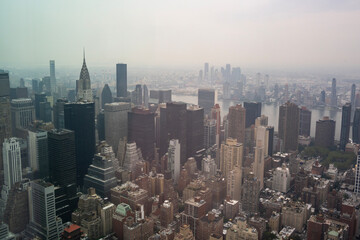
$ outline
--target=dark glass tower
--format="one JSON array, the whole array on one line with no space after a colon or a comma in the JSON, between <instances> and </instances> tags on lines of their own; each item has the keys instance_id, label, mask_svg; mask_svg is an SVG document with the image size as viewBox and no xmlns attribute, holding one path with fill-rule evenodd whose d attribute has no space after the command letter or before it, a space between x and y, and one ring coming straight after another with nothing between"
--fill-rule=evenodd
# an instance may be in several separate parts
<instances>
[{"instance_id":1,"label":"dark glass tower","mask_svg":"<svg viewBox=\"0 0 360 240\"><path fill-rule=\"evenodd\" d=\"M113 101L112 94L108 84L105 84L105 85L102 91L101 98L101 102L102 108L103 110L106 103L112 103Z\"/></svg>"},{"instance_id":2,"label":"dark glass tower","mask_svg":"<svg viewBox=\"0 0 360 240\"><path fill-rule=\"evenodd\" d=\"M75 147L76 157L77 179L77 184L81 186L83 185L83 180L88 168L92 161L93 156L95 152L95 111L93 102L79 102L77 103L69 103L64 105L65 121L65 128L68 129L73 130L75 134Z\"/></svg>"},{"instance_id":3,"label":"dark glass tower","mask_svg":"<svg viewBox=\"0 0 360 240\"><path fill-rule=\"evenodd\" d=\"M246 113L245 128L247 128L251 126L252 124L256 124L255 123L256 118L261 116L261 103L259 102L244 102L244 108L246 109Z\"/></svg>"},{"instance_id":4,"label":"dark glass tower","mask_svg":"<svg viewBox=\"0 0 360 240\"><path fill-rule=\"evenodd\" d=\"M202 149L203 149L204 133L204 108L200 108L199 106L194 105L187 108L187 124L186 128L187 134L186 132L187 141L186 139L187 145L187 158L194 157L195 157L196 152Z\"/></svg>"},{"instance_id":5,"label":"dark glass tower","mask_svg":"<svg viewBox=\"0 0 360 240\"><path fill-rule=\"evenodd\" d=\"M297 105L293 103L289 102L286 103L280 106L279 111L279 122L278 129L280 139L283 141L284 151L287 152L292 151L296 151L298 147L299 122L299 119L300 111Z\"/></svg>"},{"instance_id":6,"label":"dark glass tower","mask_svg":"<svg viewBox=\"0 0 360 240\"><path fill-rule=\"evenodd\" d=\"M127 97L127 64L122 64L118 63L120 64L116 64L116 83L117 93L117 97Z\"/></svg>"},{"instance_id":7,"label":"dark glass tower","mask_svg":"<svg viewBox=\"0 0 360 240\"><path fill-rule=\"evenodd\" d=\"M61 129L65 128L64 121L64 106L68 101L65 99L58 99L55 105L54 104L53 113L53 117L55 128L60 129Z\"/></svg>"},{"instance_id":8,"label":"dark glass tower","mask_svg":"<svg viewBox=\"0 0 360 240\"><path fill-rule=\"evenodd\" d=\"M54 129L48 132L48 155L50 160L50 174L51 182L56 185L65 186L72 184L76 184L76 166L75 143L75 135L73 131L65 129Z\"/></svg>"},{"instance_id":9,"label":"dark glass tower","mask_svg":"<svg viewBox=\"0 0 360 240\"><path fill-rule=\"evenodd\" d=\"M359 144L360 142L360 108L356 108L354 115L353 123L352 134L353 142Z\"/></svg>"},{"instance_id":10,"label":"dark glass tower","mask_svg":"<svg viewBox=\"0 0 360 240\"><path fill-rule=\"evenodd\" d=\"M40 120L40 103L43 102L47 102L46 95L45 93L41 93L39 94L35 94L35 109L36 119L39 120Z\"/></svg>"},{"instance_id":11,"label":"dark glass tower","mask_svg":"<svg viewBox=\"0 0 360 240\"><path fill-rule=\"evenodd\" d=\"M305 107L301 107L300 112L299 130L299 135L306 136L310 136L311 122L311 114L312 112Z\"/></svg>"},{"instance_id":12,"label":"dark glass tower","mask_svg":"<svg viewBox=\"0 0 360 240\"><path fill-rule=\"evenodd\" d=\"M143 158L147 161L152 161L154 158L155 131L155 117L154 113L151 113L150 110L141 108L133 108L131 112L128 112L128 142L135 142L136 144L141 150Z\"/></svg>"},{"instance_id":13,"label":"dark glass tower","mask_svg":"<svg viewBox=\"0 0 360 240\"><path fill-rule=\"evenodd\" d=\"M340 150L344 151L347 143L348 143L349 139L350 126L351 112L351 105L350 103L346 103L342 108L342 120L341 125L340 140L340 144L339 146Z\"/></svg>"}]
</instances>

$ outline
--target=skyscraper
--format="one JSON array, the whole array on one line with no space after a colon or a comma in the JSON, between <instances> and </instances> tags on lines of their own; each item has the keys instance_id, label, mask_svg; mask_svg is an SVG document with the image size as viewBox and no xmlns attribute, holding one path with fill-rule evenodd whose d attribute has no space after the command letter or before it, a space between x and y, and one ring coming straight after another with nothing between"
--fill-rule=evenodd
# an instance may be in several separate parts
<instances>
[{"instance_id":1,"label":"skyscraper","mask_svg":"<svg viewBox=\"0 0 360 240\"><path fill-rule=\"evenodd\" d=\"M20 146L19 141L15 138L8 138L10 139L5 139L5 140L2 145L3 145L2 152L3 157L4 181L4 185L5 185L10 189L16 182L20 182L22 179L22 172L21 157Z\"/></svg>"},{"instance_id":2,"label":"skyscraper","mask_svg":"<svg viewBox=\"0 0 360 240\"><path fill-rule=\"evenodd\" d=\"M2 70L0 70L0 170L3 170L3 158L2 149L4 140L9 137L12 136L12 128L11 113L10 92L9 73ZM1 179L0 182L2 182Z\"/></svg>"},{"instance_id":3,"label":"skyscraper","mask_svg":"<svg viewBox=\"0 0 360 240\"><path fill-rule=\"evenodd\" d=\"M340 144L339 146L340 150L345 151L346 144L348 143L349 139L350 128L351 110L351 105L350 103L346 103L342 108L342 120L341 125L340 140Z\"/></svg>"},{"instance_id":4,"label":"skyscraper","mask_svg":"<svg viewBox=\"0 0 360 240\"><path fill-rule=\"evenodd\" d=\"M336 80L334 77L332 80L331 96L331 106L336 107L337 105L337 99L336 84Z\"/></svg>"},{"instance_id":5,"label":"skyscraper","mask_svg":"<svg viewBox=\"0 0 360 240\"><path fill-rule=\"evenodd\" d=\"M31 238L38 237L41 239L59 239L63 230L62 220L56 216L55 198L54 185L51 184L42 180L36 180L31 182L30 195L30 206L33 206L30 210L30 222L27 227L26 232L26 236Z\"/></svg>"},{"instance_id":6,"label":"skyscraper","mask_svg":"<svg viewBox=\"0 0 360 240\"><path fill-rule=\"evenodd\" d=\"M261 116L261 103L259 102L244 102L244 107L246 110L246 119L245 128L247 128L249 127L253 124L255 124L256 117L257 118Z\"/></svg>"},{"instance_id":7,"label":"skyscraper","mask_svg":"<svg viewBox=\"0 0 360 240\"><path fill-rule=\"evenodd\" d=\"M216 91L213 89L198 89L198 105L204 109L204 115L208 115L209 116L211 112L211 109L214 105L217 97L216 95Z\"/></svg>"},{"instance_id":8,"label":"skyscraper","mask_svg":"<svg viewBox=\"0 0 360 240\"><path fill-rule=\"evenodd\" d=\"M33 102L31 99L27 98L28 99L13 99L11 102L11 114L13 131L13 135L15 135L15 130L18 129L26 129L35 119L35 110Z\"/></svg>"},{"instance_id":9,"label":"skyscraper","mask_svg":"<svg viewBox=\"0 0 360 240\"><path fill-rule=\"evenodd\" d=\"M105 85L102 91L101 96L101 108L103 109L105 108L105 104L108 103L112 103L113 101L112 93L111 92L110 88L108 84L105 84Z\"/></svg>"},{"instance_id":10,"label":"skyscraper","mask_svg":"<svg viewBox=\"0 0 360 240\"><path fill-rule=\"evenodd\" d=\"M35 172L35 177L40 178L44 178L49 176L49 165L48 150L48 146L47 131L35 129L32 129L28 130L28 140L29 152L30 166L33 172Z\"/></svg>"},{"instance_id":11,"label":"skyscraper","mask_svg":"<svg viewBox=\"0 0 360 240\"><path fill-rule=\"evenodd\" d=\"M351 119L353 119L354 114L356 106L355 102L356 86L355 84L352 84L351 89L351 106L352 106L351 110L352 114L351 115Z\"/></svg>"},{"instance_id":12,"label":"skyscraper","mask_svg":"<svg viewBox=\"0 0 360 240\"><path fill-rule=\"evenodd\" d=\"M326 95L325 91L323 89L321 92L320 99L320 103L323 105L325 105Z\"/></svg>"},{"instance_id":13,"label":"skyscraper","mask_svg":"<svg viewBox=\"0 0 360 240\"><path fill-rule=\"evenodd\" d=\"M154 158L155 131L155 114L150 112L150 110L142 108L134 108L128 112L128 142L136 142L137 146L141 149L142 153L144 159L151 162Z\"/></svg>"},{"instance_id":14,"label":"skyscraper","mask_svg":"<svg viewBox=\"0 0 360 240\"><path fill-rule=\"evenodd\" d=\"M305 107L301 107L300 110L299 128L299 135L306 136L306 137L310 136L311 122L311 111L309 110Z\"/></svg>"},{"instance_id":15,"label":"skyscraper","mask_svg":"<svg viewBox=\"0 0 360 240\"><path fill-rule=\"evenodd\" d=\"M254 214L254 213L258 213L259 199L260 188L260 184L258 180L255 175L251 172L244 178L244 180L242 194L242 210L246 212Z\"/></svg>"},{"instance_id":16,"label":"skyscraper","mask_svg":"<svg viewBox=\"0 0 360 240\"><path fill-rule=\"evenodd\" d=\"M227 140L226 138L226 143L221 144L220 155L220 167L219 167L223 174L227 177L230 171L236 166L242 166L243 158L243 145L238 143L236 139L228 138Z\"/></svg>"},{"instance_id":17,"label":"skyscraper","mask_svg":"<svg viewBox=\"0 0 360 240\"><path fill-rule=\"evenodd\" d=\"M168 162L167 166L169 168L166 170L170 171L173 182L177 184L179 179L180 173L180 167L181 169L180 160L180 152L181 146L178 140L176 139L171 139L169 143L168 154Z\"/></svg>"},{"instance_id":18,"label":"skyscraper","mask_svg":"<svg viewBox=\"0 0 360 240\"><path fill-rule=\"evenodd\" d=\"M95 189L97 194L104 198L105 197L109 198L111 194L110 193L110 189L117 186L117 179L115 176L115 170L113 160L117 162L117 159L112 159L110 155L107 154L108 148L112 148L108 145L106 147L102 148L100 153L96 153L92 163L89 167L88 172L85 176L84 181L84 191L92 187Z\"/></svg>"},{"instance_id":19,"label":"skyscraper","mask_svg":"<svg viewBox=\"0 0 360 240\"><path fill-rule=\"evenodd\" d=\"M204 63L204 80L207 81L209 80L209 63ZM200 103L199 105L201 106Z\"/></svg>"},{"instance_id":20,"label":"skyscraper","mask_svg":"<svg viewBox=\"0 0 360 240\"><path fill-rule=\"evenodd\" d=\"M317 146L328 148L334 145L335 127L336 126L335 121L330 119L329 117L323 117L323 119L316 122L315 144Z\"/></svg>"},{"instance_id":21,"label":"skyscraper","mask_svg":"<svg viewBox=\"0 0 360 240\"><path fill-rule=\"evenodd\" d=\"M144 84L143 87L143 103L145 108L148 108L149 106L149 93L147 85Z\"/></svg>"},{"instance_id":22,"label":"skyscraper","mask_svg":"<svg viewBox=\"0 0 360 240\"><path fill-rule=\"evenodd\" d=\"M142 88L141 84L137 84L134 91L132 93L132 102L137 106L141 106L143 102L142 89Z\"/></svg>"},{"instance_id":23,"label":"skyscraper","mask_svg":"<svg viewBox=\"0 0 360 240\"><path fill-rule=\"evenodd\" d=\"M219 104L216 104L212 107L211 112L211 119L214 119L216 122L216 143L218 148L220 148L220 143L221 125L221 112Z\"/></svg>"},{"instance_id":24,"label":"skyscraper","mask_svg":"<svg viewBox=\"0 0 360 240\"><path fill-rule=\"evenodd\" d=\"M170 139L178 139L181 145L181 165L185 164L187 152L187 108L186 103L178 102L171 102L166 104L166 108L160 108L160 133L161 137L160 138L160 154L161 156L167 152Z\"/></svg>"},{"instance_id":25,"label":"skyscraper","mask_svg":"<svg viewBox=\"0 0 360 240\"><path fill-rule=\"evenodd\" d=\"M227 196L231 197L230 198L230 199L239 201L241 200L242 180L242 169L240 166L236 165L229 171L227 178Z\"/></svg>"},{"instance_id":26,"label":"skyscraper","mask_svg":"<svg viewBox=\"0 0 360 240\"><path fill-rule=\"evenodd\" d=\"M76 158L77 180L77 184L81 186L83 185L83 179L86 173L88 168L92 161L93 156L95 152L95 111L93 102L80 102L76 103L71 103L65 104L64 108L65 118L65 128L74 131L75 135L75 148Z\"/></svg>"},{"instance_id":27,"label":"skyscraper","mask_svg":"<svg viewBox=\"0 0 360 240\"><path fill-rule=\"evenodd\" d=\"M131 107L130 103L120 102L115 102L110 104L105 104L104 115L105 113L105 137L106 141L113 149L117 157L120 158L118 155L118 151L119 141L122 140L128 136L128 112L131 111Z\"/></svg>"},{"instance_id":28,"label":"skyscraper","mask_svg":"<svg viewBox=\"0 0 360 240\"><path fill-rule=\"evenodd\" d=\"M117 93L117 97L127 97L127 64L126 64L118 63L120 64L116 64L116 83Z\"/></svg>"},{"instance_id":29,"label":"skyscraper","mask_svg":"<svg viewBox=\"0 0 360 240\"><path fill-rule=\"evenodd\" d=\"M245 141L245 133L246 113L246 109L240 104L235 105L237 106L231 106L229 109L228 119L229 123L228 130L228 136L231 138L235 138L240 143L244 143Z\"/></svg>"},{"instance_id":30,"label":"skyscraper","mask_svg":"<svg viewBox=\"0 0 360 240\"><path fill-rule=\"evenodd\" d=\"M50 60L50 76L51 88L51 92L54 93L56 92L56 83L55 68L55 60Z\"/></svg>"},{"instance_id":31,"label":"skyscraper","mask_svg":"<svg viewBox=\"0 0 360 240\"><path fill-rule=\"evenodd\" d=\"M40 103L43 102L47 102L46 94L44 93L38 93L40 94L35 94L35 107L36 119L39 120L40 120Z\"/></svg>"},{"instance_id":32,"label":"skyscraper","mask_svg":"<svg viewBox=\"0 0 360 240\"><path fill-rule=\"evenodd\" d=\"M360 142L360 108L356 108L354 115L353 121L352 134L353 142L359 144Z\"/></svg>"},{"instance_id":33,"label":"skyscraper","mask_svg":"<svg viewBox=\"0 0 360 240\"><path fill-rule=\"evenodd\" d=\"M186 119L187 123L186 130L186 145L187 143L186 150L186 158L195 157L195 155L199 150L203 149L204 131L203 132L204 126L204 109L196 105L192 105L187 108L187 114ZM198 162L198 166L202 165Z\"/></svg>"},{"instance_id":34,"label":"skyscraper","mask_svg":"<svg viewBox=\"0 0 360 240\"><path fill-rule=\"evenodd\" d=\"M286 102L286 103L280 106L279 113L279 123L278 127L279 137L283 142L284 150L286 152L292 151L296 151L298 147L299 124L299 117L300 111L297 105L293 103L289 102Z\"/></svg>"},{"instance_id":35,"label":"skyscraper","mask_svg":"<svg viewBox=\"0 0 360 240\"><path fill-rule=\"evenodd\" d=\"M51 158L49 169L50 167L50 173L51 183L62 186L67 186L72 184L76 184L76 166L75 143L75 136L73 131L65 129L54 129L48 132L48 155L50 160Z\"/></svg>"},{"instance_id":36,"label":"skyscraper","mask_svg":"<svg viewBox=\"0 0 360 240\"><path fill-rule=\"evenodd\" d=\"M212 119L206 119L204 125L204 146L206 149L212 147L215 143L216 145L216 120Z\"/></svg>"},{"instance_id":37,"label":"skyscraper","mask_svg":"<svg viewBox=\"0 0 360 240\"><path fill-rule=\"evenodd\" d=\"M258 180L260 184L260 189L263 189L264 185L264 151L264 147L260 146L258 146L254 147L254 149L255 154L254 155L253 171L255 176ZM262 128L264 128L263 126Z\"/></svg>"},{"instance_id":38,"label":"skyscraper","mask_svg":"<svg viewBox=\"0 0 360 240\"><path fill-rule=\"evenodd\" d=\"M77 100L80 100L93 101L93 93L92 93L90 77L89 72L86 65L85 56L85 51L84 53L83 60L83 64L81 70L79 79L77 83Z\"/></svg>"}]
</instances>

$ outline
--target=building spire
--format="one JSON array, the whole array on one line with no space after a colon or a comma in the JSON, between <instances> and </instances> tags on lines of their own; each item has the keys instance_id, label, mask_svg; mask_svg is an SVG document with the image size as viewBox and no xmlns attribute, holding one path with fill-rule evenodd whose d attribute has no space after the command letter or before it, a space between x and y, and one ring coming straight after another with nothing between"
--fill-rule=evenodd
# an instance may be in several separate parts
<instances>
[{"instance_id":1,"label":"building spire","mask_svg":"<svg viewBox=\"0 0 360 240\"><path fill-rule=\"evenodd\" d=\"M85 64L85 48L83 46L83 61Z\"/></svg>"}]
</instances>

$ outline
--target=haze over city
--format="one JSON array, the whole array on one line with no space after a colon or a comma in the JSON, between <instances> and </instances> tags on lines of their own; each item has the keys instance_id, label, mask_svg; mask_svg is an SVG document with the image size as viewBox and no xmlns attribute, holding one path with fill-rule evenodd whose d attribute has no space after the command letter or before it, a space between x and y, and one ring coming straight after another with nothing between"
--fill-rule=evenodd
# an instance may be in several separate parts
<instances>
[{"instance_id":1,"label":"haze over city","mask_svg":"<svg viewBox=\"0 0 360 240\"><path fill-rule=\"evenodd\" d=\"M0 45L0 68L25 67L44 67L49 59L56 59L58 66L76 67L82 55L82 50L85 46L90 67L108 67L117 62L126 62L132 67L156 67L191 68L206 61L219 65L229 62L244 68L288 71L298 71L307 70L319 72L359 72L360 54L360 2L355 0L336 1L332 0L320 0L316 1L306 0L285 1L281 0L239 1L122 1L25 1L2 1L0 11L1 40Z\"/></svg>"}]
</instances>

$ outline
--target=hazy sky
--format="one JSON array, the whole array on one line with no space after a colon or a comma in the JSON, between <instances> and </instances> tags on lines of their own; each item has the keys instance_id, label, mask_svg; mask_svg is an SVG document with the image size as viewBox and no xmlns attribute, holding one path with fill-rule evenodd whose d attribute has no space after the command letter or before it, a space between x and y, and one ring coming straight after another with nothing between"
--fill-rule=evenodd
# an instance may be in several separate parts
<instances>
[{"instance_id":1,"label":"hazy sky","mask_svg":"<svg viewBox=\"0 0 360 240\"><path fill-rule=\"evenodd\" d=\"M256 1L250 0L218 1L208 0L104 0L100 1L82 0L41 1L23 0L1 0L0 7L0 68L13 67L26 67L47 66L49 59L55 59L57 66L82 66L82 48L86 49L87 62L89 66L112 66L118 62L125 62L132 66L165 66L178 67L195 65L201 67L205 61L217 65L229 63L236 66L256 68L297 69L311 68L351 70L360 69L360 0L264 0Z\"/></svg>"}]
</instances>

